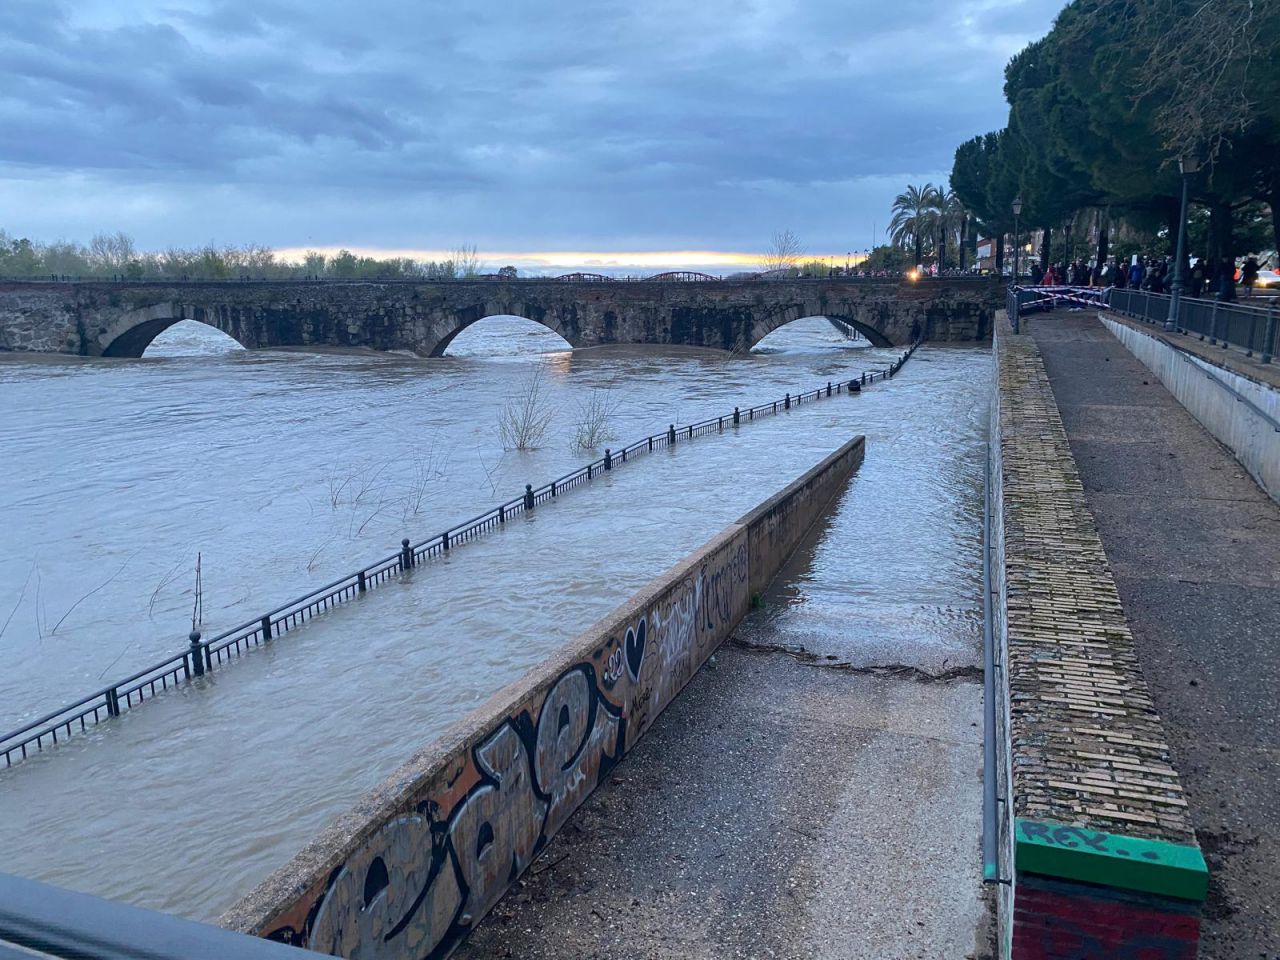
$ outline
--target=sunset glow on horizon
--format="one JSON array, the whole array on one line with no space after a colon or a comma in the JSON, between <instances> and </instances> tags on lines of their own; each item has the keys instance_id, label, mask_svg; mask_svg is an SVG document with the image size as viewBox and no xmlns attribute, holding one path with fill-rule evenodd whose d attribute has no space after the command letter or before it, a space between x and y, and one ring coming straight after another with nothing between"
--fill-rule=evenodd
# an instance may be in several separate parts
<instances>
[{"instance_id":1,"label":"sunset glow on horizon","mask_svg":"<svg viewBox=\"0 0 1280 960\"><path fill-rule=\"evenodd\" d=\"M617 270L632 268L647 270L747 271L760 269L763 254L726 251L691 250L663 251L479 251L475 254L486 271L509 265L525 270L562 269L567 271ZM344 249L358 256L378 258L407 258L420 261L444 261L456 256L456 251L440 250L318 246L282 248L276 252L280 259L300 263L309 252L318 252L330 258ZM841 267L847 261L854 265L866 257L864 250L839 253L801 254L800 262L817 260Z\"/></svg>"}]
</instances>

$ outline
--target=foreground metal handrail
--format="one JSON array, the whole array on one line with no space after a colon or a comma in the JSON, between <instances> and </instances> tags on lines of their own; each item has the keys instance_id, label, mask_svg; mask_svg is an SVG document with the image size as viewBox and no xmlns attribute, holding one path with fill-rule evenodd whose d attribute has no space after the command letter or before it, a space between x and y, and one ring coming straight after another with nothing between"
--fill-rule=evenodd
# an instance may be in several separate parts
<instances>
[{"instance_id":1,"label":"foreground metal handrail","mask_svg":"<svg viewBox=\"0 0 1280 960\"><path fill-rule=\"evenodd\" d=\"M641 455L763 417L790 410L792 406L835 395L860 393L863 386L892 378L919 346L919 339L886 369L863 373L847 381L828 381L825 386L765 403L677 428L673 423L664 433L651 435L616 451L606 449L604 457L539 487L526 486L524 494L416 544L405 538L398 553L379 559L354 572L275 607L261 615L204 640L198 631L191 634L188 648L28 722L0 737L0 748L7 767L50 745L115 716L182 682L186 682L297 627L305 621L455 548L505 524L511 519Z\"/></svg>"},{"instance_id":2,"label":"foreground metal handrail","mask_svg":"<svg viewBox=\"0 0 1280 960\"><path fill-rule=\"evenodd\" d=\"M991 561L992 541L991 511L992 479L990 441L987 448L984 481L984 505L982 546L983 552L982 575L984 639L984 747L983 770L983 831L982 835L983 881L989 883L1000 882L999 848L997 760L996 740L998 733L996 722L995 693L995 652L992 593Z\"/></svg>"},{"instance_id":3,"label":"foreground metal handrail","mask_svg":"<svg viewBox=\"0 0 1280 960\"><path fill-rule=\"evenodd\" d=\"M148 910L8 874L0 874L0 956L45 957L103 960L228 960L233 957L248 960L302 960L324 956L318 953L155 911ZM8 944L19 948L14 954L3 950Z\"/></svg>"}]
</instances>

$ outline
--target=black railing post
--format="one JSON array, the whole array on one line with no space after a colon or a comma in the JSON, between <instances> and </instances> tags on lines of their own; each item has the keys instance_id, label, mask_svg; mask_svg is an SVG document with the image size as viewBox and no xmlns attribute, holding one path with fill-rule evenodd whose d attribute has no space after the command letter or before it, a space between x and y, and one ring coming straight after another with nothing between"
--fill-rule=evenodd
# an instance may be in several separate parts
<instances>
[{"instance_id":1,"label":"black railing post","mask_svg":"<svg viewBox=\"0 0 1280 960\"><path fill-rule=\"evenodd\" d=\"M358 592L363 593L367 591L366 573L363 569L358 572L357 577Z\"/></svg>"},{"instance_id":2,"label":"black railing post","mask_svg":"<svg viewBox=\"0 0 1280 960\"><path fill-rule=\"evenodd\" d=\"M861 375L861 384L864 385L866 384L867 373L864 371Z\"/></svg>"},{"instance_id":3,"label":"black railing post","mask_svg":"<svg viewBox=\"0 0 1280 960\"><path fill-rule=\"evenodd\" d=\"M668 432L668 445L676 443L676 438L674 424L670 424Z\"/></svg>"},{"instance_id":4,"label":"black railing post","mask_svg":"<svg viewBox=\"0 0 1280 960\"><path fill-rule=\"evenodd\" d=\"M524 507L526 511L534 509L535 503L535 499L532 490L531 484L527 484L525 489L524 498Z\"/></svg>"},{"instance_id":5,"label":"black railing post","mask_svg":"<svg viewBox=\"0 0 1280 960\"><path fill-rule=\"evenodd\" d=\"M268 641L272 639L272 627L271 620L269 615L263 615L261 622L261 629L263 640Z\"/></svg>"},{"instance_id":6,"label":"black railing post","mask_svg":"<svg viewBox=\"0 0 1280 960\"><path fill-rule=\"evenodd\" d=\"M118 717L120 714L117 689L113 687L107 690L105 695L107 712L109 717Z\"/></svg>"},{"instance_id":7,"label":"black railing post","mask_svg":"<svg viewBox=\"0 0 1280 960\"><path fill-rule=\"evenodd\" d=\"M694 435L694 429L691 424L688 428L688 439L692 439Z\"/></svg>"},{"instance_id":8,"label":"black railing post","mask_svg":"<svg viewBox=\"0 0 1280 960\"><path fill-rule=\"evenodd\" d=\"M550 496L554 499L556 496L557 490L556 485L556 481L553 479L550 483Z\"/></svg>"},{"instance_id":9,"label":"black railing post","mask_svg":"<svg viewBox=\"0 0 1280 960\"><path fill-rule=\"evenodd\" d=\"M1218 341L1217 332L1217 322L1219 302L1215 299L1212 303L1210 322L1210 341L1211 345L1217 345ZM1223 345L1225 346L1225 340Z\"/></svg>"},{"instance_id":10,"label":"black railing post","mask_svg":"<svg viewBox=\"0 0 1280 960\"><path fill-rule=\"evenodd\" d=\"M609 472L612 468L612 457L610 449L606 448L604 459L604 469Z\"/></svg>"},{"instance_id":11,"label":"black railing post","mask_svg":"<svg viewBox=\"0 0 1280 960\"><path fill-rule=\"evenodd\" d=\"M400 559L401 572L406 572L414 566L414 561L413 552L410 546L410 542L408 538L403 538L401 548Z\"/></svg>"},{"instance_id":12,"label":"black railing post","mask_svg":"<svg viewBox=\"0 0 1280 960\"><path fill-rule=\"evenodd\" d=\"M735 406L733 416L733 424L736 426L740 425L740 411L738 407Z\"/></svg>"},{"instance_id":13,"label":"black railing post","mask_svg":"<svg viewBox=\"0 0 1280 960\"><path fill-rule=\"evenodd\" d=\"M1249 325L1248 344L1246 352L1246 357L1252 357L1254 352L1255 339L1257 324L1257 320L1256 316L1250 315L1249 320Z\"/></svg>"},{"instance_id":14,"label":"black railing post","mask_svg":"<svg viewBox=\"0 0 1280 960\"><path fill-rule=\"evenodd\" d=\"M201 648L200 641L201 636L199 630L193 630L189 636L189 650L191 661L191 670L195 675L200 676L205 673L205 663ZM116 705L118 716L118 701Z\"/></svg>"},{"instance_id":15,"label":"black railing post","mask_svg":"<svg viewBox=\"0 0 1280 960\"><path fill-rule=\"evenodd\" d=\"M498 519L499 523L505 523L505 505L500 504L497 509L498 511Z\"/></svg>"},{"instance_id":16,"label":"black railing post","mask_svg":"<svg viewBox=\"0 0 1280 960\"><path fill-rule=\"evenodd\" d=\"M447 530L442 533L442 549L447 552L450 548L450 534Z\"/></svg>"},{"instance_id":17,"label":"black railing post","mask_svg":"<svg viewBox=\"0 0 1280 960\"><path fill-rule=\"evenodd\" d=\"M826 396L831 398L832 392L832 385L830 381L826 384Z\"/></svg>"},{"instance_id":18,"label":"black railing post","mask_svg":"<svg viewBox=\"0 0 1280 960\"><path fill-rule=\"evenodd\" d=\"M789 410L791 406L791 398L789 392L784 396L784 409Z\"/></svg>"},{"instance_id":19,"label":"black railing post","mask_svg":"<svg viewBox=\"0 0 1280 960\"><path fill-rule=\"evenodd\" d=\"M1268 313L1266 329L1262 350L1261 362L1267 364L1272 362L1276 338L1276 313L1274 299L1268 306Z\"/></svg>"},{"instance_id":20,"label":"black railing post","mask_svg":"<svg viewBox=\"0 0 1280 960\"><path fill-rule=\"evenodd\" d=\"M652 453L653 445L653 439L652 435L647 438L648 446L648 451Z\"/></svg>"}]
</instances>

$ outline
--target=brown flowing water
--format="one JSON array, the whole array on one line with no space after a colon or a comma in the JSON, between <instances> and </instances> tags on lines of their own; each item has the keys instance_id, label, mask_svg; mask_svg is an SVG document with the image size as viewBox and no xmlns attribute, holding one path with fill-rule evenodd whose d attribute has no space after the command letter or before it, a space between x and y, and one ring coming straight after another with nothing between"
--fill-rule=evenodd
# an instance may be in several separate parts
<instances>
[{"instance_id":1,"label":"brown flowing water","mask_svg":"<svg viewBox=\"0 0 1280 960\"><path fill-rule=\"evenodd\" d=\"M821 536L810 571L788 587L792 623L861 659L893 664L895 644L925 638L943 663L971 645L980 627L978 576L988 359L982 350L927 345L895 379L854 398L834 398L644 458L321 618L215 673L0 774L0 869L200 919L214 918L422 745L707 538L858 432L868 435L868 458ZM3 532L0 536L0 726L5 729L184 647L192 613L196 555L202 563L204 633L209 636L395 549L401 537L424 538L598 455L571 446L581 407L595 399L617 404L611 427L620 442L885 366L897 355L845 340L820 318L790 324L745 357L669 348L616 347L576 352L527 321L492 319L459 336L447 358L232 351L199 326L180 324L137 361L10 360L0 364ZM554 416L539 450L504 453L498 436L498 414L537 370Z\"/></svg>"}]
</instances>

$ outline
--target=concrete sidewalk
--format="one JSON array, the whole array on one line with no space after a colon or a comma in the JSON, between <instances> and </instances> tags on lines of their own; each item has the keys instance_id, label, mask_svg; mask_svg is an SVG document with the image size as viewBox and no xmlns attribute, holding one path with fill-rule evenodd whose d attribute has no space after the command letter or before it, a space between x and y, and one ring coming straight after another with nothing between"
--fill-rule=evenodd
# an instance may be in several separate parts
<instances>
[{"instance_id":1,"label":"concrete sidewalk","mask_svg":"<svg viewBox=\"0 0 1280 960\"><path fill-rule=\"evenodd\" d=\"M1206 960L1280 958L1280 729L1275 716L1280 697L1280 512L1232 457L1092 315L1060 314L1033 318L1029 326L1041 352L1085 490L1138 648L1142 666L1173 750L1211 877L1199 955Z\"/></svg>"},{"instance_id":2,"label":"concrete sidewalk","mask_svg":"<svg viewBox=\"0 0 1280 960\"><path fill-rule=\"evenodd\" d=\"M983 917L979 858L981 731L971 718L980 718L981 685L973 682L923 683L890 675L874 676L735 644L723 647L604 786L593 796L457 953L459 958L653 958L663 960L694 958L960 958L973 956Z\"/></svg>"}]
</instances>

